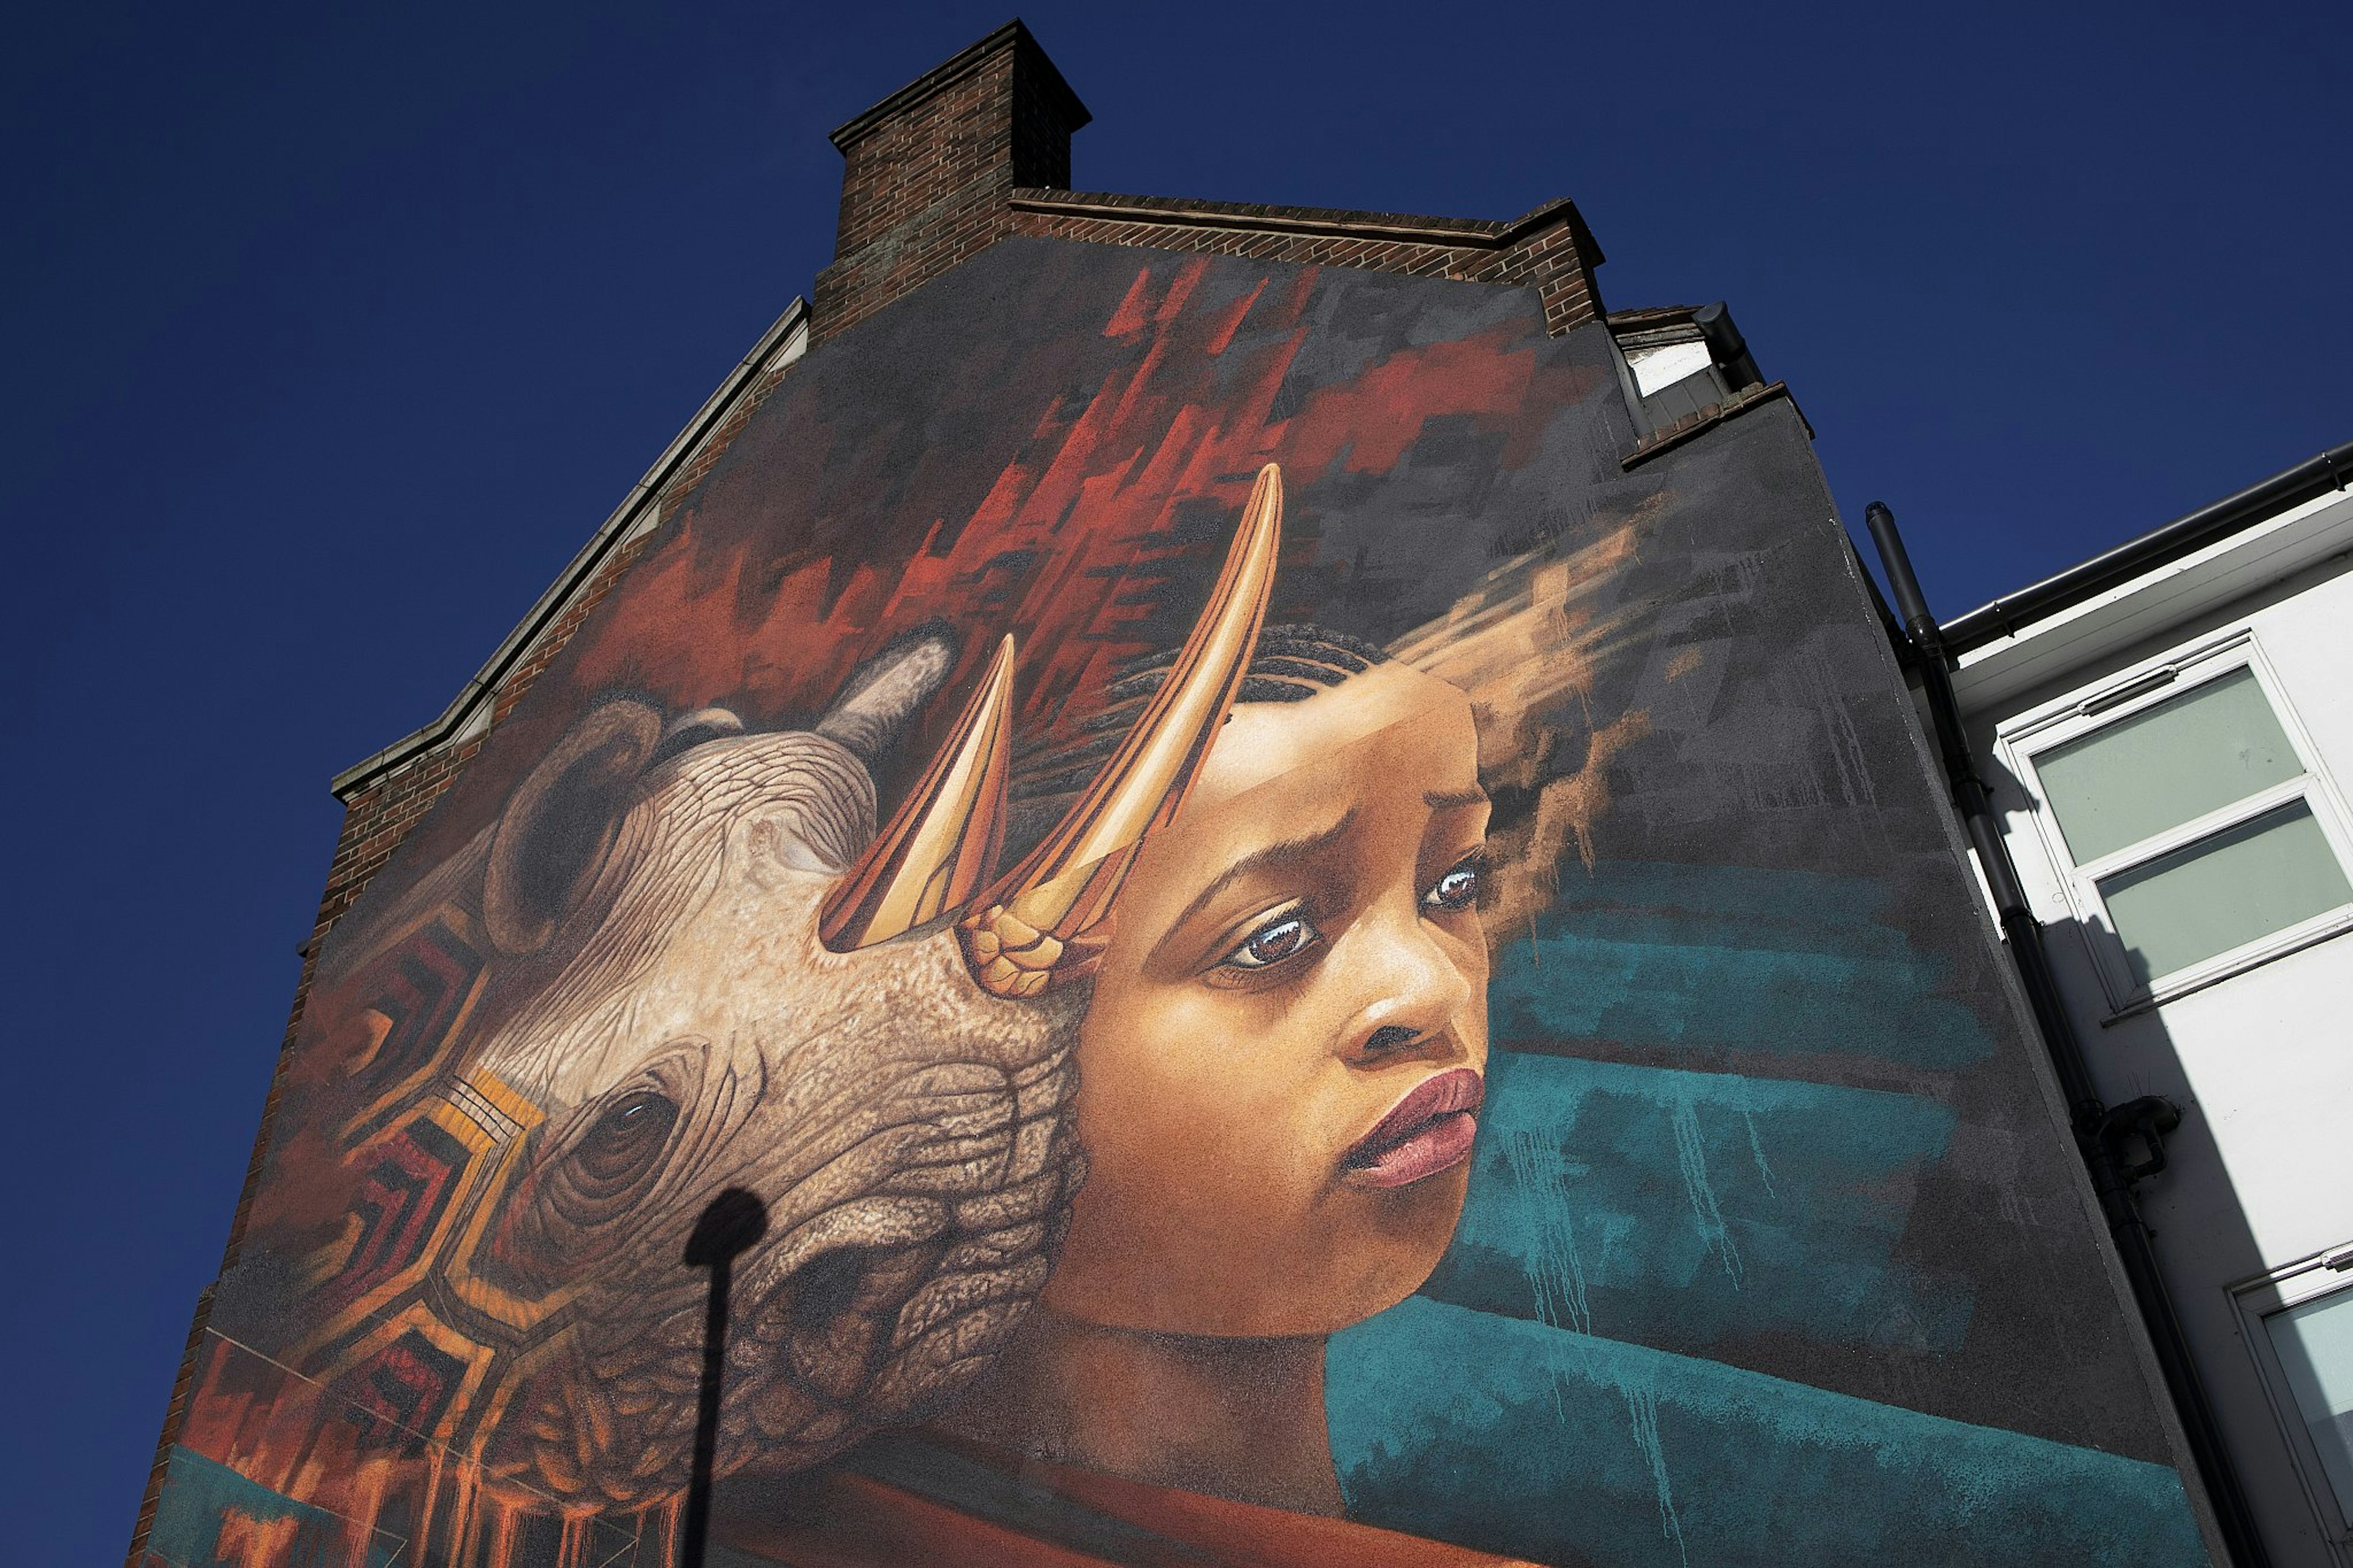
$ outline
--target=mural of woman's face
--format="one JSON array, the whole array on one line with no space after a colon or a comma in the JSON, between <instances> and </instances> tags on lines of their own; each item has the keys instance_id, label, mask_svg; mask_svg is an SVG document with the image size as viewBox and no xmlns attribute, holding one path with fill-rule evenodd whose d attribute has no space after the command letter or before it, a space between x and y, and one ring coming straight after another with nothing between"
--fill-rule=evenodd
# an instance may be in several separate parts
<instances>
[{"instance_id":1,"label":"mural of woman's face","mask_svg":"<svg viewBox=\"0 0 2353 1568\"><path fill-rule=\"evenodd\" d=\"M1472 708L1457 689L1399 664L1384 664L1303 701L1236 708L1179 817L1145 847L1124 890L1079 1046L1078 1130L1091 1166L1044 1300L1062 1314L1098 1324L1184 1334L1262 1337L1327 1333L1396 1303L1425 1280L1450 1239L1462 1204L1486 1058L1486 952L1475 904L1488 802L1477 781Z\"/></svg>"}]
</instances>

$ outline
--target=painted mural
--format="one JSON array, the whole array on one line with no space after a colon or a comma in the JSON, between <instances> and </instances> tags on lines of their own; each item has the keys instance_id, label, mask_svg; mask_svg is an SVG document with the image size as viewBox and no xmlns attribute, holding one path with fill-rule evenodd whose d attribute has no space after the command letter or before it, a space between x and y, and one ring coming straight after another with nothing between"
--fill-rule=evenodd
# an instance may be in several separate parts
<instances>
[{"instance_id":1,"label":"painted mural","mask_svg":"<svg viewBox=\"0 0 2353 1568\"><path fill-rule=\"evenodd\" d=\"M1548 338L1532 295L1504 288L1015 239L811 353L776 388L325 942L281 1081L247 1225L217 1289L148 1553L159 1564L574 1567L677 1562L712 1377L712 1563L2091 1563L2166 1568L2206 1560L2084 1210L1799 421L1782 402L1641 468L1604 328Z\"/></svg>"}]
</instances>

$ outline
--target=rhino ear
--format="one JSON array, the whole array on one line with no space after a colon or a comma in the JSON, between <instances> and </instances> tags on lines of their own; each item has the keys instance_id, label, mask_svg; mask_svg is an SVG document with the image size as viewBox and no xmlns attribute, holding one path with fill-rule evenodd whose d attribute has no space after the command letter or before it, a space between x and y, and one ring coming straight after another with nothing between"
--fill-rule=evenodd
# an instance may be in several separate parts
<instances>
[{"instance_id":1,"label":"rhino ear","mask_svg":"<svg viewBox=\"0 0 2353 1568\"><path fill-rule=\"evenodd\" d=\"M816 732L839 742L871 767L924 702L937 690L956 661L957 643L944 623L933 623L898 638L853 673L842 694L815 726Z\"/></svg>"},{"instance_id":2,"label":"rhino ear","mask_svg":"<svg viewBox=\"0 0 2353 1568\"><path fill-rule=\"evenodd\" d=\"M642 701L617 700L602 704L578 721L515 790L491 835L482 899L485 927L495 946L510 955L539 952L550 942L605 860L634 785L659 748L665 731L659 713Z\"/></svg>"}]
</instances>

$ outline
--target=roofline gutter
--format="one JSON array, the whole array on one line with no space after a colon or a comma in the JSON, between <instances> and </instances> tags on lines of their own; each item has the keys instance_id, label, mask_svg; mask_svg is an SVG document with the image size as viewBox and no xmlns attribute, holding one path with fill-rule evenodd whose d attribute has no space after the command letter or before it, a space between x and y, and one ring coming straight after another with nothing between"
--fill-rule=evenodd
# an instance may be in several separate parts
<instances>
[{"instance_id":1,"label":"roofline gutter","mask_svg":"<svg viewBox=\"0 0 2353 1568\"><path fill-rule=\"evenodd\" d=\"M436 720L332 776L330 792L345 803L377 781L458 736L492 698L499 686L612 552L658 505L664 489L797 331L805 331L810 313L807 300L797 296L674 439Z\"/></svg>"},{"instance_id":2,"label":"roofline gutter","mask_svg":"<svg viewBox=\"0 0 2353 1568\"><path fill-rule=\"evenodd\" d=\"M1966 613L1941 626L1941 642L1947 656L1957 657L2178 560L2242 528L2332 491L2353 488L2353 441L2337 445L2288 469L2031 585Z\"/></svg>"}]
</instances>

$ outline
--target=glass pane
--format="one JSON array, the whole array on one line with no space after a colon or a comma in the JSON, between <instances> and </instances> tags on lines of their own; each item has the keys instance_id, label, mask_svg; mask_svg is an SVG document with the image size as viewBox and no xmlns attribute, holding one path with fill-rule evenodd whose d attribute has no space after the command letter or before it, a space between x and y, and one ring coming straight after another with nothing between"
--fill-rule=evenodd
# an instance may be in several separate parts
<instances>
[{"instance_id":1,"label":"glass pane","mask_svg":"<svg viewBox=\"0 0 2353 1568\"><path fill-rule=\"evenodd\" d=\"M2347 1522L2353 1523L2353 1290L2345 1290L2269 1315L2263 1322L2298 1412L2318 1452L2326 1479Z\"/></svg>"},{"instance_id":2,"label":"glass pane","mask_svg":"<svg viewBox=\"0 0 2353 1568\"><path fill-rule=\"evenodd\" d=\"M2034 767L2078 866L2300 774L2303 770L2250 668L2242 668L2038 757Z\"/></svg>"},{"instance_id":3,"label":"glass pane","mask_svg":"<svg viewBox=\"0 0 2353 1568\"><path fill-rule=\"evenodd\" d=\"M2307 805L2299 800L2133 868L2099 880L2098 885L2137 982L2179 970L2351 901L2353 890Z\"/></svg>"}]
</instances>

